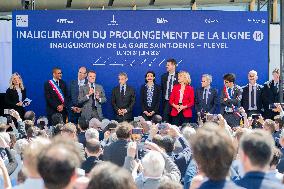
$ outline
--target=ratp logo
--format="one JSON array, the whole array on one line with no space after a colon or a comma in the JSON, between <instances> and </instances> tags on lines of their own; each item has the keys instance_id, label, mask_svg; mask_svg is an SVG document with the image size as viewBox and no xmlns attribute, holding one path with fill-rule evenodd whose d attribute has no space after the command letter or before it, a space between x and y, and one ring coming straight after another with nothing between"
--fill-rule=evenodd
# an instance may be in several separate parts
<instances>
[{"instance_id":1,"label":"ratp logo","mask_svg":"<svg viewBox=\"0 0 284 189\"><path fill-rule=\"evenodd\" d=\"M16 27L28 27L28 15L16 15Z\"/></svg>"},{"instance_id":2,"label":"ratp logo","mask_svg":"<svg viewBox=\"0 0 284 189\"><path fill-rule=\"evenodd\" d=\"M264 35L262 31L255 31L253 34L253 39L256 41L262 41L264 37Z\"/></svg>"}]
</instances>

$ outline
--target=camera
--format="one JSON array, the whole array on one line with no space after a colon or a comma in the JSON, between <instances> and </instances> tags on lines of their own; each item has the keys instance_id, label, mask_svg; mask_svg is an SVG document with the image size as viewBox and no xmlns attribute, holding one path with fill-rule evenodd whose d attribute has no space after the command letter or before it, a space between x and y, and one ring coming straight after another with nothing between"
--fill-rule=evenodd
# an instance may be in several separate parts
<instances>
[{"instance_id":1,"label":"camera","mask_svg":"<svg viewBox=\"0 0 284 189\"><path fill-rule=\"evenodd\" d=\"M9 109L4 109L4 114L6 115L10 115L11 114L11 110Z\"/></svg>"},{"instance_id":2,"label":"camera","mask_svg":"<svg viewBox=\"0 0 284 189\"><path fill-rule=\"evenodd\" d=\"M131 131L131 136L134 141L138 141L141 140L143 133L143 129L141 128L133 128Z\"/></svg>"}]
</instances>

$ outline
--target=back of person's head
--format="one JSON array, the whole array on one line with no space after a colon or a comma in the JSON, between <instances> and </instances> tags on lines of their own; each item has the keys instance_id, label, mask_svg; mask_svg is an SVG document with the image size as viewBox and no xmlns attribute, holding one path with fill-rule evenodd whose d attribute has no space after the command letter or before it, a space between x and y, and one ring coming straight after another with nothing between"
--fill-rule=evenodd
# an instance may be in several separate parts
<instances>
[{"instance_id":1,"label":"back of person's head","mask_svg":"<svg viewBox=\"0 0 284 189\"><path fill-rule=\"evenodd\" d=\"M53 126L59 124L63 124L64 122L63 123L63 118L62 114L58 113L56 113L52 115L51 120L52 118L52 123L51 123Z\"/></svg>"},{"instance_id":2,"label":"back of person's head","mask_svg":"<svg viewBox=\"0 0 284 189\"><path fill-rule=\"evenodd\" d=\"M156 114L152 117L152 119L151 120L153 124L157 124L160 123L158 124L162 123L162 117L160 115Z\"/></svg>"},{"instance_id":3,"label":"back of person's head","mask_svg":"<svg viewBox=\"0 0 284 189\"><path fill-rule=\"evenodd\" d=\"M126 139L130 138L131 135L132 125L126 122L123 122L119 124L116 130L116 134L118 139Z\"/></svg>"},{"instance_id":4,"label":"back of person's head","mask_svg":"<svg viewBox=\"0 0 284 189\"><path fill-rule=\"evenodd\" d=\"M38 157L41 152L51 143L50 140L43 138L38 137L33 140L28 144L27 145L27 141L23 140L21 142L23 146L21 146L22 148L25 147L25 148L23 151L23 157L24 167L28 169L26 170L28 175L31 176L30 174L32 174L34 177L34 174L38 174Z\"/></svg>"},{"instance_id":5,"label":"back of person's head","mask_svg":"<svg viewBox=\"0 0 284 189\"><path fill-rule=\"evenodd\" d=\"M167 152L165 153L169 153L173 152L174 148L175 141L174 140L171 136L167 135L165 136L163 136L162 143L162 148Z\"/></svg>"},{"instance_id":6,"label":"back of person's head","mask_svg":"<svg viewBox=\"0 0 284 189\"><path fill-rule=\"evenodd\" d=\"M39 131L34 127L29 127L26 132L27 134L27 138L33 138L37 135L37 131Z\"/></svg>"},{"instance_id":7,"label":"back of person's head","mask_svg":"<svg viewBox=\"0 0 284 189\"><path fill-rule=\"evenodd\" d=\"M24 120L30 120L34 122L35 120L35 112L31 111L27 111L24 115Z\"/></svg>"},{"instance_id":8,"label":"back of person's head","mask_svg":"<svg viewBox=\"0 0 284 189\"><path fill-rule=\"evenodd\" d=\"M270 163L270 167L275 166L275 167L279 164L282 154L280 150L276 147L274 147L273 150L273 155L272 159Z\"/></svg>"},{"instance_id":9,"label":"back of person's head","mask_svg":"<svg viewBox=\"0 0 284 189\"><path fill-rule=\"evenodd\" d=\"M1 123L0 126L0 132L6 132L7 128L8 128L7 125L8 124Z\"/></svg>"},{"instance_id":10,"label":"back of person's head","mask_svg":"<svg viewBox=\"0 0 284 189\"><path fill-rule=\"evenodd\" d=\"M116 129L116 128L118 125L118 123L111 121L110 122L104 129L103 132L109 131L115 129Z\"/></svg>"},{"instance_id":11,"label":"back of person's head","mask_svg":"<svg viewBox=\"0 0 284 189\"><path fill-rule=\"evenodd\" d=\"M184 136L187 141L189 141L191 137L195 134L196 134L196 132L194 128L187 126L185 126L182 130L182 135Z\"/></svg>"},{"instance_id":12,"label":"back of person's head","mask_svg":"<svg viewBox=\"0 0 284 189\"><path fill-rule=\"evenodd\" d=\"M40 174L44 181L46 188L51 189L62 189L68 186L76 177L76 169L80 167L81 160L78 149L75 143L71 140L67 140L62 138L56 137L52 143L39 155L38 162L38 170Z\"/></svg>"},{"instance_id":13,"label":"back of person's head","mask_svg":"<svg viewBox=\"0 0 284 189\"><path fill-rule=\"evenodd\" d=\"M86 151L87 149L88 153L93 154L95 154L99 152L101 148L101 144L100 144L99 140L95 139L89 139L88 141L87 139L86 146Z\"/></svg>"},{"instance_id":14,"label":"back of person's head","mask_svg":"<svg viewBox=\"0 0 284 189\"><path fill-rule=\"evenodd\" d=\"M26 120L24 121L25 127L26 132L29 128L34 127L34 122L30 120Z\"/></svg>"},{"instance_id":15,"label":"back of person's head","mask_svg":"<svg viewBox=\"0 0 284 189\"><path fill-rule=\"evenodd\" d=\"M226 131L225 132L223 128L207 125L197 130L196 134L192 136L191 143L194 158L199 168L209 179L214 180L222 180L226 178L234 156L234 147L231 138Z\"/></svg>"},{"instance_id":16,"label":"back of person's head","mask_svg":"<svg viewBox=\"0 0 284 189\"><path fill-rule=\"evenodd\" d=\"M21 139L17 140L15 144L14 149L18 155L19 154L22 158L24 150L26 149L29 144L30 143L26 140L28 139Z\"/></svg>"},{"instance_id":17,"label":"back of person's head","mask_svg":"<svg viewBox=\"0 0 284 189\"><path fill-rule=\"evenodd\" d=\"M64 124L60 123L58 125L57 123L54 127L53 133L54 131L53 135L54 133L54 137L55 136L59 134L60 134L61 131L64 126Z\"/></svg>"},{"instance_id":18,"label":"back of person's head","mask_svg":"<svg viewBox=\"0 0 284 189\"><path fill-rule=\"evenodd\" d=\"M92 118L89 122L89 128L100 129L102 125L101 121L96 118Z\"/></svg>"},{"instance_id":19,"label":"back of person's head","mask_svg":"<svg viewBox=\"0 0 284 189\"><path fill-rule=\"evenodd\" d=\"M0 137L9 145L11 141L10 135L6 132L0 132Z\"/></svg>"},{"instance_id":20,"label":"back of person's head","mask_svg":"<svg viewBox=\"0 0 284 189\"><path fill-rule=\"evenodd\" d=\"M136 189L136 186L133 179L132 178L131 174L125 169L113 164L109 162L104 162L94 167L91 172L89 176L91 180L90 181L88 186L87 189Z\"/></svg>"},{"instance_id":21,"label":"back of person's head","mask_svg":"<svg viewBox=\"0 0 284 189\"><path fill-rule=\"evenodd\" d=\"M163 173L165 166L165 161L163 157L160 152L154 151L149 151L142 159L143 175L146 177L161 177Z\"/></svg>"},{"instance_id":22,"label":"back of person's head","mask_svg":"<svg viewBox=\"0 0 284 189\"><path fill-rule=\"evenodd\" d=\"M44 129L45 126L48 126L48 121L47 117L43 116L40 116L37 120L37 125L40 129Z\"/></svg>"},{"instance_id":23,"label":"back of person's head","mask_svg":"<svg viewBox=\"0 0 284 189\"><path fill-rule=\"evenodd\" d=\"M75 137L77 132L76 125L74 123L68 122L70 123L66 123L63 127L62 126L61 133L65 134L64 133L68 135L68 136Z\"/></svg>"},{"instance_id":24,"label":"back of person's head","mask_svg":"<svg viewBox=\"0 0 284 189\"><path fill-rule=\"evenodd\" d=\"M264 131L265 130L266 130L270 132L270 133L274 133L276 128L274 127L276 127L276 123L272 120L270 119L266 119L263 124Z\"/></svg>"},{"instance_id":25,"label":"back of person's head","mask_svg":"<svg viewBox=\"0 0 284 189\"><path fill-rule=\"evenodd\" d=\"M84 117L79 117L78 122L78 126L82 129L80 130L86 131L88 128L89 127L88 122Z\"/></svg>"},{"instance_id":26,"label":"back of person's head","mask_svg":"<svg viewBox=\"0 0 284 189\"><path fill-rule=\"evenodd\" d=\"M159 189L181 189L183 188L181 184L178 182L177 182L170 180L165 180L161 182L158 188Z\"/></svg>"},{"instance_id":27,"label":"back of person's head","mask_svg":"<svg viewBox=\"0 0 284 189\"><path fill-rule=\"evenodd\" d=\"M152 142L156 144L161 148L163 148L163 137L161 135L157 134L153 137Z\"/></svg>"},{"instance_id":28,"label":"back of person's head","mask_svg":"<svg viewBox=\"0 0 284 189\"><path fill-rule=\"evenodd\" d=\"M86 142L87 141L93 139L99 140L99 133L96 129L92 128L89 128L85 133Z\"/></svg>"},{"instance_id":29,"label":"back of person's head","mask_svg":"<svg viewBox=\"0 0 284 189\"><path fill-rule=\"evenodd\" d=\"M251 132L246 134L245 134L241 137L240 146L241 152L243 152L243 154L247 156L250 161L251 165L256 167L263 168L269 164L271 160L272 156L272 151L274 146L274 142L273 138L271 134L263 130L259 129L256 129Z\"/></svg>"}]
</instances>

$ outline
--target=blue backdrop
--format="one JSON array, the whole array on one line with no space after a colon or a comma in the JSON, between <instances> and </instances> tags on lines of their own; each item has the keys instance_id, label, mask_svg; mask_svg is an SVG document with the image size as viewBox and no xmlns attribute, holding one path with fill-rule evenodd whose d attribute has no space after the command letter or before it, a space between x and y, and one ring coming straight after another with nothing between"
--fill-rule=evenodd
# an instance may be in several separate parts
<instances>
[{"instance_id":1,"label":"blue backdrop","mask_svg":"<svg viewBox=\"0 0 284 189\"><path fill-rule=\"evenodd\" d=\"M135 115L141 114L139 89L144 82L144 75L147 70L154 70L156 74L156 80L160 84L160 75L165 72L166 59L173 57L178 61L178 70L187 70L191 75L193 88L200 87L200 78L203 73L209 73L213 75L213 86L222 89L223 84L222 75L227 72L234 72L237 76L237 84L242 85L247 84L247 74L249 70L254 69L259 73L259 83L266 81L268 77L268 33L267 12L231 12L209 11L15 11L13 15L13 72L18 72L22 75L27 91L27 96L34 101L29 108L35 110L38 115L45 115L45 105L43 83L52 77L51 71L54 66L61 67L63 71L63 79L68 83L73 79L77 79L77 71L80 66L85 66L89 69L94 69L97 73L97 83L102 84L106 92L107 102L104 106L104 115L108 118L112 118L113 112L111 105L111 91L117 84L117 76L119 72L126 72L129 77L129 85L135 87L137 94L135 109Z\"/></svg>"}]
</instances>

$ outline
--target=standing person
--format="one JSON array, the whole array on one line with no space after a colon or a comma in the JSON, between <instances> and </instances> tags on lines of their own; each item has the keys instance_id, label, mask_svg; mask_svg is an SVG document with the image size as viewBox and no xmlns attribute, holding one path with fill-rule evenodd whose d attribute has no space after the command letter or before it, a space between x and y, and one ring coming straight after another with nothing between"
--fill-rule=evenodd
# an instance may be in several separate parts
<instances>
[{"instance_id":1,"label":"standing person","mask_svg":"<svg viewBox=\"0 0 284 189\"><path fill-rule=\"evenodd\" d=\"M171 107L169 103L170 96L174 85L177 84L178 84L178 73L176 70L177 64L175 59L169 59L168 58L166 67L167 69L167 73L164 73L161 77L161 85L163 104L163 120L169 123L170 121L170 117Z\"/></svg>"},{"instance_id":2,"label":"standing person","mask_svg":"<svg viewBox=\"0 0 284 189\"><path fill-rule=\"evenodd\" d=\"M80 87L85 85L87 82L86 78L87 74L87 69L84 67L80 67L78 71L78 75L77 80L73 80L70 82L69 89L69 93L68 91L69 97L69 111L68 109L69 115L69 121L76 124L78 123L78 118L80 117L82 109L78 102L79 90Z\"/></svg>"},{"instance_id":3,"label":"standing person","mask_svg":"<svg viewBox=\"0 0 284 189\"><path fill-rule=\"evenodd\" d=\"M66 107L67 101L66 96L67 98L67 89L66 84L62 79L62 73L61 69L56 67L52 71L53 77L54 78L44 83L44 91L46 102L46 110L49 123L53 123L51 118L53 114L58 113L62 114L63 120L65 122L66 122L67 114Z\"/></svg>"},{"instance_id":4,"label":"standing person","mask_svg":"<svg viewBox=\"0 0 284 189\"><path fill-rule=\"evenodd\" d=\"M118 77L119 82L119 86L115 87L112 91L112 105L116 115L116 120L119 122L126 121L130 121L133 119L132 110L133 112L133 107L135 103L135 90L130 86L126 84L128 78L127 74L123 72L124 73L120 73Z\"/></svg>"},{"instance_id":5,"label":"standing person","mask_svg":"<svg viewBox=\"0 0 284 189\"><path fill-rule=\"evenodd\" d=\"M190 86L191 81L189 73L184 71L180 71L178 75L178 80L179 84L176 84L173 88L172 93L171 93L169 102L172 107L171 115L172 119L172 123L177 126L181 126L184 123L188 123L191 121L192 115L192 108L194 105L194 92L193 87Z\"/></svg>"},{"instance_id":6,"label":"standing person","mask_svg":"<svg viewBox=\"0 0 284 189\"><path fill-rule=\"evenodd\" d=\"M96 72L92 70L88 72L88 84L80 87L78 101L78 103L82 105L82 114L81 114L85 119L89 121L93 118L98 118L96 119L102 120L103 118L102 108L102 104L106 102L106 99L104 90L102 86L98 84L95 83L96 79Z\"/></svg>"},{"instance_id":7,"label":"standing person","mask_svg":"<svg viewBox=\"0 0 284 189\"><path fill-rule=\"evenodd\" d=\"M278 69L274 69L272 73L273 79L264 83L264 85L262 97L263 103L264 113L263 115L265 119L273 119L278 113L275 112L269 107L270 105L271 104L279 102L279 92L280 74L280 70Z\"/></svg>"},{"instance_id":8,"label":"standing person","mask_svg":"<svg viewBox=\"0 0 284 189\"><path fill-rule=\"evenodd\" d=\"M155 114L159 114L159 110L161 90L160 86L155 83L155 73L152 71L148 71L145 76L145 84L141 86L141 89L140 93L141 97L142 115L143 117L146 121L150 121Z\"/></svg>"},{"instance_id":9,"label":"standing person","mask_svg":"<svg viewBox=\"0 0 284 189\"><path fill-rule=\"evenodd\" d=\"M212 80L212 76L208 74L203 74L202 77L202 82L201 80L202 87L196 90L195 97L195 105L197 113L201 113L199 112L214 114L216 111L218 104L218 94L217 89L211 87Z\"/></svg>"},{"instance_id":10,"label":"standing person","mask_svg":"<svg viewBox=\"0 0 284 189\"><path fill-rule=\"evenodd\" d=\"M17 73L13 73L15 74L12 74L11 79L10 77L9 87L6 91L5 98L6 107L9 109L13 109L17 111L20 115L23 120L25 112L23 105L24 106L29 104L24 104L23 100L24 101L26 97L26 90L23 83L21 76Z\"/></svg>"},{"instance_id":11,"label":"standing person","mask_svg":"<svg viewBox=\"0 0 284 189\"><path fill-rule=\"evenodd\" d=\"M241 118L238 112L238 108L240 107L242 96L242 89L238 86L235 83L235 74L231 73L228 73L223 76L224 84L224 86L223 90L221 94L221 113L226 121L227 121L228 125L232 127L235 127L240 125L240 118Z\"/></svg>"},{"instance_id":12,"label":"standing person","mask_svg":"<svg viewBox=\"0 0 284 189\"><path fill-rule=\"evenodd\" d=\"M262 110L261 112L262 106L262 98L263 86L256 83L256 82L258 78L257 72L255 70L251 70L248 74L248 76L249 84L248 84L243 87L242 88L243 91L242 96L241 105L244 109L246 112L248 116L251 116L253 114L262 114Z\"/></svg>"}]
</instances>

